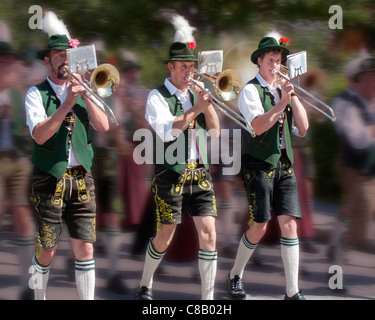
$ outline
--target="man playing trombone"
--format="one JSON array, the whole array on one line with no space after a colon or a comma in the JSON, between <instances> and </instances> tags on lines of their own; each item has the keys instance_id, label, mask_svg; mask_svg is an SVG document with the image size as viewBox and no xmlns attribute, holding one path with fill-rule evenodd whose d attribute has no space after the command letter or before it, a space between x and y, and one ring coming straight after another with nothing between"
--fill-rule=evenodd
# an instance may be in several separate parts
<instances>
[{"instance_id":1,"label":"man playing trombone","mask_svg":"<svg viewBox=\"0 0 375 320\"><path fill-rule=\"evenodd\" d=\"M305 109L294 92L293 85L287 81L277 85L277 74L283 61L289 53L288 47L280 44L272 37L266 37L260 41L258 49L251 54L251 61L259 67L259 74L245 86L240 93L238 103L240 112L251 125L256 133L256 138L246 134L244 139L242 169L249 203L250 218L249 223L250 228L245 232L241 239L234 264L228 276L228 289L231 296L237 299L246 299L246 294L243 287L242 280L244 269L254 250L266 231L268 221L271 219L271 207L277 217L281 232L281 251L286 277L286 292L285 299L305 300L298 287L299 243L297 232L297 219L301 218L296 180L293 169L293 154L291 144L291 137L292 131L303 137L308 129L308 121Z\"/></svg>"},{"instance_id":2,"label":"man playing trombone","mask_svg":"<svg viewBox=\"0 0 375 320\"><path fill-rule=\"evenodd\" d=\"M75 258L75 271L77 287L80 299L94 299L95 275L95 263L93 257L93 244L96 238L95 229L95 219L96 211L94 181L90 170L93 158L93 152L90 135L90 122L100 132L105 132L109 130L109 120L90 99L85 99L86 95L91 95L83 86L74 80L71 84L67 68L67 59L66 50L72 48L72 43L64 33L50 36L47 48L38 52L38 58L45 62L49 70L49 77L40 84L29 89L25 100L27 123L34 141L32 160L34 167L32 177L31 201L38 220L38 232L37 237L38 247L37 252L33 259L31 268L35 286L35 299L45 299L47 282L51 263L56 251L59 238L62 228L62 220L65 220L69 233Z\"/></svg>"},{"instance_id":3,"label":"man playing trombone","mask_svg":"<svg viewBox=\"0 0 375 320\"><path fill-rule=\"evenodd\" d=\"M146 252L145 263L141 280L138 287L137 300L153 300L152 290L153 276L167 249L173 237L177 224L181 223L181 215L185 212L189 213L192 217L198 233L199 247L198 262L202 285L202 300L210 300L214 298L214 285L216 274L217 257L216 244L215 218L217 214L213 185L208 168L206 138L206 132L219 134L219 121L215 110L211 103L209 95L196 87L190 88L189 78L193 77L196 58L188 43L174 42L170 48L167 64L170 75L160 87L151 91L147 100L145 117L156 133L156 137L161 143L162 149L155 152L162 151L164 160L160 163L156 160L155 173L151 184L151 188L156 205L157 227L156 236L149 241ZM175 150L177 158L168 160L168 150Z\"/></svg>"}]
</instances>

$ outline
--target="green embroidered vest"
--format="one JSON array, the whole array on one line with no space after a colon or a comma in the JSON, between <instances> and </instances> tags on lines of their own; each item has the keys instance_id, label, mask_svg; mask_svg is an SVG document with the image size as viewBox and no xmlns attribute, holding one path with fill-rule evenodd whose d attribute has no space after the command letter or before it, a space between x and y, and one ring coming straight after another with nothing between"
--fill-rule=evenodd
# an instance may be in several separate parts
<instances>
[{"instance_id":1,"label":"green embroidered vest","mask_svg":"<svg viewBox=\"0 0 375 320\"><path fill-rule=\"evenodd\" d=\"M83 99L79 96L76 103L73 108L73 120L74 122L72 131L70 131L62 124L56 133L47 141L42 145L38 145L34 140L34 147L32 157L32 161L35 166L59 179L67 170L69 154L69 146L72 144L79 163L89 172L92 165L93 155L93 151L91 143L89 118L87 109ZM52 115L60 105L60 101L51 87L47 80L37 86L41 94L44 107L48 116Z\"/></svg>"},{"instance_id":2,"label":"green embroidered vest","mask_svg":"<svg viewBox=\"0 0 375 320\"><path fill-rule=\"evenodd\" d=\"M160 142L164 145L163 160L163 166L180 174L184 171L188 164L188 160L191 140L191 134L188 127L176 140L168 142ZM199 160L205 167L208 171L209 167L207 152L206 129L204 114L202 113L194 120L196 129L197 145L200 159ZM157 88L168 104L172 115L179 116L183 114L182 104L175 95L171 95L168 89L163 85ZM168 148L172 148L173 152L173 156L177 159L183 159L183 161L171 163L166 159L166 155ZM180 143L184 143L184 153L183 157L178 155L178 150L182 150L176 144ZM196 94L189 90L192 103L194 106L197 98ZM157 135L156 139L162 140Z\"/></svg>"},{"instance_id":3,"label":"green embroidered vest","mask_svg":"<svg viewBox=\"0 0 375 320\"><path fill-rule=\"evenodd\" d=\"M283 115L283 122L278 121L268 130L262 134L253 138L250 134L246 134L245 145L245 153L257 159L262 160L275 166L281 155L281 151L280 144L283 131L285 138L286 152L289 159L293 164L293 151L291 145L292 112L290 104L288 104ZM265 112L271 110L275 104L273 95L271 93L266 87L262 87L257 79L255 78L249 82L255 86L258 91Z\"/></svg>"}]
</instances>

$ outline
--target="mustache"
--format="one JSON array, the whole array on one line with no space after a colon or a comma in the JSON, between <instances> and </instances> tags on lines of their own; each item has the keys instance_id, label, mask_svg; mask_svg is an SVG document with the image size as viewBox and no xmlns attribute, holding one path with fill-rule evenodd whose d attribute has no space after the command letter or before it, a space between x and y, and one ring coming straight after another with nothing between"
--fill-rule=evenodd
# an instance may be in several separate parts
<instances>
[{"instance_id":1,"label":"mustache","mask_svg":"<svg viewBox=\"0 0 375 320\"><path fill-rule=\"evenodd\" d=\"M64 68L69 66L66 64L60 64L62 65L58 66L58 70L65 71Z\"/></svg>"}]
</instances>

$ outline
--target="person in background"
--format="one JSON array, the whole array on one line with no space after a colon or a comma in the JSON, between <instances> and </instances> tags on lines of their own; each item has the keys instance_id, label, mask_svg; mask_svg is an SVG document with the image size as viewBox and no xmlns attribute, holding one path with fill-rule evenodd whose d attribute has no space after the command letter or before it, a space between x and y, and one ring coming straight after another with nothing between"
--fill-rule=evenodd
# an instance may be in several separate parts
<instances>
[{"instance_id":1,"label":"person in background","mask_svg":"<svg viewBox=\"0 0 375 320\"><path fill-rule=\"evenodd\" d=\"M330 248L336 255L335 259L342 259L340 246L375 252L374 236L371 232L371 224L375 216L375 89L375 58L368 53L362 53L356 58L349 62L344 71L348 81L347 88L333 100L332 105L337 118L336 129L341 142L341 149L339 163L340 177L343 195L341 210L342 217L347 221L347 233L343 236L343 227L335 228L331 241Z\"/></svg>"}]
</instances>

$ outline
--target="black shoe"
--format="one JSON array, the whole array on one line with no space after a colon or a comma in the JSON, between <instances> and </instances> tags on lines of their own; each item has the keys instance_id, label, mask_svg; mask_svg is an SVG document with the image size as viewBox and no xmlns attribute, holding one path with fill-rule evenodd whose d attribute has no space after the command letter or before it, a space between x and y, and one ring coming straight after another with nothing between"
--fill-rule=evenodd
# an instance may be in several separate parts
<instances>
[{"instance_id":1,"label":"black shoe","mask_svg":"<svg viewBox=\"0 0 375 320\"><path fill-rule=\"evenodd\" d=\"M302 293L301 292L300 290L299 292L298 292L294 295L291 297L287 297L289 296L285 295L284 300L306 300Z\"/></svg>"},{"instance_id":2,"label":"black shoe","mask_svg":"<svg viewBox=\"0 0 375 320\"><path fill-rule=\"evenodd\" d=\"M227 279L227 283L228 289L230 296L231 296L236 299L242 299L242 300L246 298L246 294L243 288L242 279L237 275L232 279L230 279L230 274L229 274Z\"/></svg>"},{"instance_id":3,"label":"black shoe","mask_svg":"<svg viewBox=\"0 0 375 320\"><path fill-rule=\"evenodd\" d=\"M152 290L147 288L147 287L144 286L140 287L139 285L137 292L137 300L153 300L153 297Z\"/></svg>"}]
</instances>

